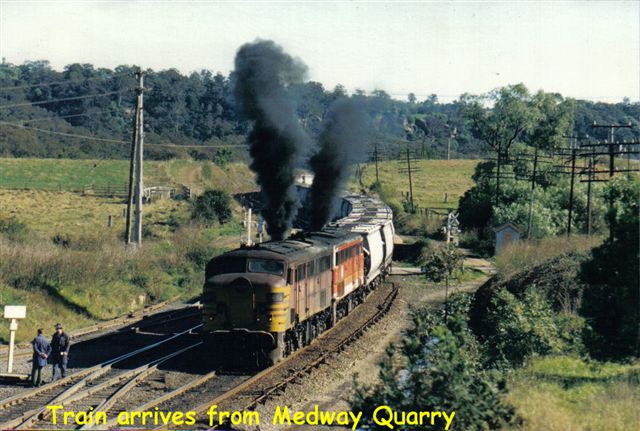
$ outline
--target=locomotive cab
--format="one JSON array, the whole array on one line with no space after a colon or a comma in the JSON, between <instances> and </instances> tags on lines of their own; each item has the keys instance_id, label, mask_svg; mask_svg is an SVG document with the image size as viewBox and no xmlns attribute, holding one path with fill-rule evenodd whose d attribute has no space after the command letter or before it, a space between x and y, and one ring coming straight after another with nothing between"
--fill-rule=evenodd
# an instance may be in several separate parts
<instances>
[{"instance_id":1,"label":"locomotive cab","mask_svg":"<svg viewBox=\"0 0 640 431\"><path fill-rule=\"evenodd\" d=\"M278 346L278 333L282 333L286 328L290 291L286 278L288 265L283 260L271 257L255 257L243 249L212 259L207 266L206 277L203 294L203 323L206 341L218 355L218 359L225 360L221 355L230 355L230 359L236 360L238 355L244 357L250 356L256 363L269 362L271 354Z\"/></svg>"}]
</instances>

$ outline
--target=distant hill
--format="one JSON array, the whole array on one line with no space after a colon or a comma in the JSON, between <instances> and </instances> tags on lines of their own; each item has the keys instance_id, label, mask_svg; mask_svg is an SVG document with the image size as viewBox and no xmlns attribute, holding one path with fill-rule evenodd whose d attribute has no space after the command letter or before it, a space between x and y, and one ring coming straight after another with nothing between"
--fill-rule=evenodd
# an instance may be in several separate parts
<instances>
[{"instance_id":1,"label":"distant hill","mask_svg":"<svg viewBox=\"0 0 640 431\"><path fill-rule=\"evenodd\" d=\"M114 69L96 68L90 64L70 64L61 71L54 71L47 61L33 61L17 65L6 63L0 64L0 156L12 157L83 158L128 158L135 98L134 66L122 65ZM171 69L159 71L148 70L145 79L145 103L146 153L148 158L157 160L188 156L199 159L211 159L222 156L238 160L247 160L246 149L241 146L251 125L237 115L233 102L231 77L205 70L186 75ZM485 155L485 145L473 136L463 116L463 104L459 101L440 103L435 94L420 102L411 93L406 102L393 99L384 91L376 90L369 94L359 91L351 96L360 99L370 118L371 143L377 143L379 154L390 159L407 146L423 157L442 158L451 139L453 154L458 158L470 158ZM327 108L335 99L346 96L345 88L339 85L330 91L315 81L288 88L296 101L300 121L312 137L316 135ZM631 122L637 125L640 117L640 104L624 102L612 104L577 101L575 112L575 132L594 135L590 126L592 122L609 123ZM634 133L623 129L617 136L621 139L632 139Z\"/></svg>"}]
</instances>

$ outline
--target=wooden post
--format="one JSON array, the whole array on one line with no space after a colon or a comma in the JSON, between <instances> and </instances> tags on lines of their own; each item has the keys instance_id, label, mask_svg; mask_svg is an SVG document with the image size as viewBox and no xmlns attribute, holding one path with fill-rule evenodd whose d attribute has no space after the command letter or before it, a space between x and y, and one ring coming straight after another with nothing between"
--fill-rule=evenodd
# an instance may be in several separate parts
<instances>
[{"instance_id":1,"label":"wooden post","mask_svg":"<svg viewBox=\"0 0 640 431\"><path fill-rule=\"evenodd\" d=\"M139 81L139 86L137 90L138 94L138 123L137 121L138 130L137 135L138 139L135 156L136 166L135 199L134 224L134 242L141 247L142 239L142 208L143 204L142 200L143 188L143 147L144 143L143 98L143 93L144 89L143 85L144 73L140 70L137 74Z\"/></svg>"},{"instance_id":2,"label":"wooden post","mask_svg":"<svg viewBox=\"0 0 640 431\"><path fill-rule=\"evenodd\" d=\"M134 128L131 147L129 172L128 195L126 213L125 236L127 245L131 243L131 210L133 203L133 198L135 157L137 150L137 146L139 126L139 121L140 105L142 94L142 92L139 87L136 91L138 92L133 124ZM135 74L140 78L141 71L139 71Z\"/></svg>"}]
</instances>

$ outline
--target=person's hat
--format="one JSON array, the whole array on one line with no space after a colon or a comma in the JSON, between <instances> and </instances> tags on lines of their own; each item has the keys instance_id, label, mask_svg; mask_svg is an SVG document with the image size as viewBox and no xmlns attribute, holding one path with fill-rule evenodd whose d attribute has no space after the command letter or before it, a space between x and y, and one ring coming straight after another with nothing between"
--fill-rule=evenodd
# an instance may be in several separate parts
<instances>
[{"instance_id":1,"label":"person's hat","mask_svg":"<svg viewBox=\"0 0 640 431\"><path fill-rule=\"evenodd\" d=\"M59 323L58 322L55 326L55 329L63 329L63 326Z\"/></svg>"}]
</instances>

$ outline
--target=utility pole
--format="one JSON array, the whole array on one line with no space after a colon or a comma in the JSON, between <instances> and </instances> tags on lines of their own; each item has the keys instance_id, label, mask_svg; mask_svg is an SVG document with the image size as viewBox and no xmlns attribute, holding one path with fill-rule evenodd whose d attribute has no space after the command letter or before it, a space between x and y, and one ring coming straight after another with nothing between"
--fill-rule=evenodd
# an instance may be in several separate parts
<instances>
[{"instance_id":1,"label":"utility pole","mask_svg":"<svg viewBox=\"0 0 640 431\"><path fill-rule=\"evenodd\" d=\"M407 148L405 153L406 155L406 160L402 160L402 153L400 153L398 162L400 166L397 173L404 174L408 174L409 186L409 190L408 199L412 213L415 213L415 208L413 194L412 175L419 170L415 166L411 164L412 156L411 156L409 148ZM414 156L413 160L416 161L417 160ZM406 166L403 165L406 163Z\"/></svg>"},{"instance_id":2,"label":"utility pole","mask_svg":"<svg viewBox=\"0 0 640 431\"><path fill-rule=\"evenodd\" d=\"M538 161L538 147L536 146L535 148L533 164L533 171L531 181L531 193L530 198L528 219L527 234L527 239L530 239L532 231L534 195L536 182L537 169Z\"/></svg>"},{"instance_id":3,"label":"utility pole","mask_svg":"<svg viewBox=\"0 0 640 431\"><path fill-rule=\"evenodd\" d=\"M614 137L616 129L623 128L632 128L631 123L625 124L598 124L594 121L591 127L594 128L604 128L609 129L608 141L600 145L608 145L609 165L609 176L613 178L615 171L615 159L616 151L614 147L615 145L615 141Z\"/></svg>"},{"instance_id":4,"label":"utility pole","mask_svg":"<svg viewBox=\"0 0 640 431\"><path fill-rule=\"evenodd\" d=\"M136 106L134 114L133 129L130 158L128 194L126 213L125 240L128 246L131 242L131 209L133 205L134 174L135 162L137 151L138 137L140 118L142 99L142 86L140 83L142 73L139 69L135 74L139 81L139 86L136 90L137 95L136 102Z\"/></svg>"},{"instance_id":5,"label":"utility pole","mask_svg":"<svg viewBox=\"0 0 640 431\"><path fill-rule=\"evenodd\" d=\"M588 164L588 177L587 200L587 235L591 237L592 223L592 194L593 172L593 157L590 157Z\"/></svg>"},{"instance_id":6,"label":"utility pole","mask_svg":"<svg viewBox=\"0 0 640 431\"><path fill-rule=\"evenodd\" d=\"M574 197L575 174L576 162L576 155L577 151L576 147L572 144L571 151L571 165L570 188L569 207L568 212L567 231L567 235L571 236L572 217Z\"/></svg>"},{"instance_id":7,"label":"utility pole","mask_svg":"<svg viewBox=\"0 0 640 431\"><path fill-rule=\"evenodd\" d=\"M136 90L138 94L138 114L139 118L138 123L138 143L136 147L136 153L135 155L136 163L135 205L134 236L134 240L139 248L142 244L142 209L143 179L143 155L144 133L143 101L144 85L144 73L140 70L135 74L138 78L139 84Z\"/></svg>"},{"instance_id":8,"label":"utility pole","mask_svg":"<svg viewBox=\"0 0 640 431\"><path fill-rule=\"evenodd\" d=\"M615 130L619 128L632 128L632 125L629 123L625 125L615 124L599 125L594 121L591 128L605 128L609 129L609 136L608 141L602 144L608 146L609 166L609 177L612 178L615 173L615 156L621 152L615 150ZM615 219L609 221L609 241L613 241L613 236ZM611 214L613 203L613 198L610 196L608 200L609 213Z\"/></svg>"},{"instance_id":9,"label":"utility pole","mask_svg":"<svg viewBox=\"0 0 640 431\"><path fill-rule=\"evenodd\" d=\"M407 147L406 152L407 168L409 180L410 203L412 212L415 210L413 197L412 184L412 176L410 160L409 150Z\"/></svg>"},{"instance_id":10,"label":"utility pole","mask_svg":"<svg viewBox=\"0 0 640 431\"><path fill-rule=\"evenodd\" d=\"M375 168L376 178L376 183L380 184L379 183L379 177L378 158L378 144L379 143L375 142L374 151Z\"/></svg>"},{"instance_id":11,"label":"utility pole","mask_svg":"<svg viewBox=\"0 0 640 431\"><path fill-rule=\"evenodd\" d=\"M452 139L455 139L457 135L457 128L455 127L453 127L449 136L447 148L447 160L450 160L450 152Z\"/></svg>"},{"instance_id":12,"label":"utility pole","mask_svg":"<svg viewBox=\"0 0 640 431\"><path fill-rule=\"evenodd\" d=\"M501 149L499 146L497 154L497 171L496 182L495 201L495 205L498 206L499 204L500 185L501 169Z\"/></svg>"}]
</instances>

